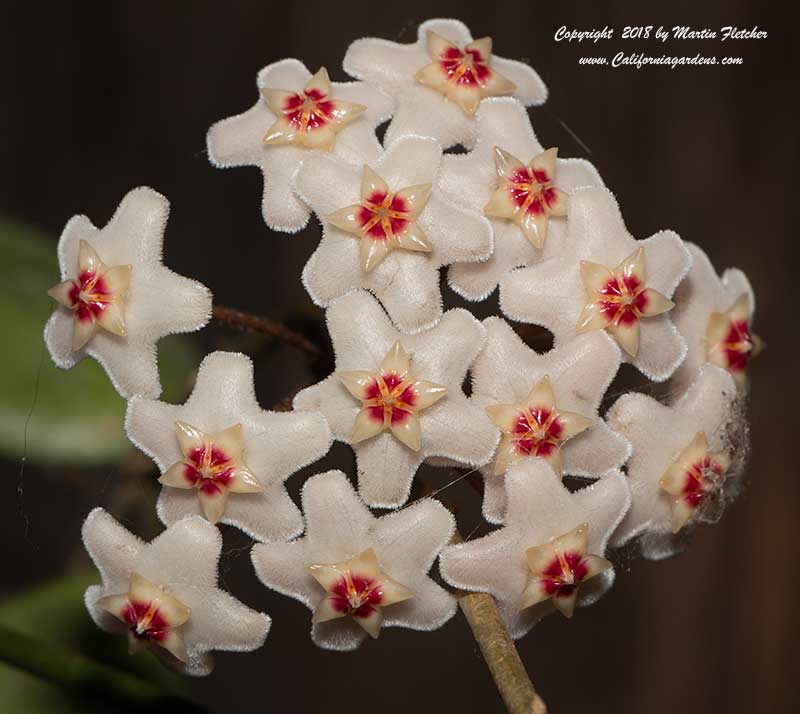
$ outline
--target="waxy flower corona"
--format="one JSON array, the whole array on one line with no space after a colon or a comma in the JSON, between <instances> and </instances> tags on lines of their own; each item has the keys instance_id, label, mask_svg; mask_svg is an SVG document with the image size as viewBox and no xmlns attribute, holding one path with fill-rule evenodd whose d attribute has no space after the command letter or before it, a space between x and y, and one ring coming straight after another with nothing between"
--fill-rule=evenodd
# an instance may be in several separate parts
<instances>
[{"instance_id":1,"label":"waxy flower corona","mask_svg":"<svg viewBox=\"0 0 800 714\"><path fill-rule=\"evenodd\" d=\"M362 402L362 407L356 420L351 439L351 443L357 443L388 430L400 441L414 451L420 451L420 426L417 413L435 403L448 392L445 386L417 379L412 373L409 359L400 341L397 341L387 354L376 373L364 371L338 372L337 376L350 393Z\"/></svg>"},{"instance_id":2,"label":"waxy flower corona","mask_svg":"<svg viewBox=\"0 0 800 714\"><path fill-rule=\"evenodd\" d=\"M171 467L159 478L159 482L167 486L185 489L196 488L203 511L210 522L217 523L224 511L229 492L240 493L256 493L265 489L243 462L243 437L241 424L236 424L214 435L209 435L187 423L176 421L175 428L177 437L184 459Z\"/></svg>"},{"instance_id":3,"label":"waxy flower corona","mask_svg":"<svg viewBox=\"0 0 800 714\"><path fill-rule=\"evenodd\" d=\"M588 300L578 320L577 332L584 332L596 329L605 329L611 333L622 348L633 357L637 355L639 347L639 322L642 318L655 316L671 310L675 305L671 300L656 290L646 287L645 258L644 249L640 247L613 269L588 261L581 261L581 274Z\"/></svg>"},{"instance_id":4,"label":"waxy flower corona","mask_svg":"<svg viewBox=\"0 0 800 714\"><path fill-rule=\"evenodd\" d=\"M710 452L707 438L705 432L699 432L669 468L659 482L662 489L674 498L672 506L672 529L675 534L683 528L699 507L705 506L712 497L720 492L725 472L729 469L731 462L730 456L724 452Z\"/></svg>"},{"instance_id":5,"label":"waxy flower corona","mask_svg":"<svg viewBox=\"0 0 800 714\"><path fill-rule=\"evenodd\" d=\"M128 626L129 652L134 653L148 646L157 646L163 648L178 660L185 663L187 659L186 648L180 628L188 621L192 611L162 586L151 582L134 571L131 576L127 594L107 596L98 600L97 605L107 611Z\"/></svg>"},{"instance_id":6,"label":"waxy flower corona","mask_svg":"<svg viewBox=\"0 0 800 714\"><path fill-rule=\"evenodd\" d=\"M562 465L560 450L562 444L591 426L591 420L579 414L558 409L549 377L545 375L532 388L526 399L520 404L491 405L486 407L487 414L503 433L495 462L495 475L503 474L512 463L528 456L542 458L549 462L555 473L561 475Z\"/></svg>"},{"instance_id":7,"label":"waxy flower corona","mask_svg":"<svg viewBox=\"0 0 800 714\"><path fill-rule=\"evenodd\" d=\"M518 159L499 147L495 147L495 161L498 180L498 185L484 209L484 213L488 216L512 220L519 226L528 240L539 250L543 247L547 234L547 228L550 217L558 217L567 215L567 195L553 184L556 166L557 148L552 148L533 158L527 166Z\"/></svg>"},{"instance_id":8,"label":"waxy flower corona","mask_svg":"<svg viewBox=\"0 0 800 714\"><path fill-rule=\"evenodd\" d=\"M611 562L600 556L587 553L588 541L588 523L583 523L572 531L556 538L545 544L529 548L525 553L531 573L530 581L521 597L518 607L522 610L549 599L556 608L568 618L572 618L579 587L586 581L613 567Z\"/></svg>"},{"instance_id":9,"label":"waxy flower corona","mask_svg":"<svg viewBox=\"0 0 800 714\"><path fill-rule=\"evenodd\" d=\"M745 294L738 298L727 312L715 312L710 315L706 333L707 355L708 361L729 371L740 386L744 385L745 371L750 360L763 349L763 343L757 335L752 334L749 325L751 314L749 295Z\"/></svg>"},{"instance_id":10,"label":"waxy flower corona","mask_svg":"<svg viewBox=\"0 0 800 714\"><path fill-rule=\"evenodd\" d=\"M362 271L368 272L377 266L391 250L396 249L424 252L430 252L431 246L416 219L427 203L431 192L431 184L424 184L402 188L392 192L384 180L365 164L363 169L361 185L361 203L343 208L327 216L327 220L336 227L361 238L360 254Z\"/></svg>"},{"instance_id":11,"label":"waxy flower corona","mask_svg":"<svg viewBox=\"0 0 800 714\"><path fill-rule=\"evenodd\" d=\"M277 118L264 137L263 142L265 146L288 144L296 144L311 149L330 151L335 143L337 132L355 119L366 110L366 106L335 98L332 94L332 89L327 70L323 67L307 82L302 91L296 92L281 89L263 88L261 92L266 103Z\"/></svg>"},{"instance_id":12,"label":"waxy flower corona","mask_svg":"<svg viewBox=\"0 0 800 714\"><path fill-rule=\"evenodd\" d=\"M74 312L74 321L72 347L74 351L81 349L92 337L99 328L123 338L127 333L125 319L125 302L130 285L131 265L115 266L107 266L94 249L87 241L81 239L78 260L78 273L77 278L66 280L49 290L48 294L65 307Z\"/></svg>"},{"instance_id":13,"label":"waxy flower corona","mask_svg":"<svg viewBox=\"0 0 800 714\"><path fill-rule=\"evenodd\" d=\"M490 37L485 37L468 44L462 49L430 29L427 34L427 50L433 62L419 70L415 76L417 81L441 93L456 104L468 115L474 115L482 99L486 97L512 94L516 88L515 84L491 67L491 55L492 41Z\"/></svg>"},{"instance_id":14,"label":"waxy flower corona","mask_svg":"<svg viewBox=\"0 0 800 714\"><path fill-rule=\"evenodd\" d=\"M311 564L308 569L313 577L329 594L320 601L315 610L312 619L313 624L347 616L351 617L373 638L378 638L383 617L383 608L408 599L415 595L412 591L394 580L381 570L377 556L371 547L362 553L349 560L333 564Z\"/></svg>"}]
</instances>

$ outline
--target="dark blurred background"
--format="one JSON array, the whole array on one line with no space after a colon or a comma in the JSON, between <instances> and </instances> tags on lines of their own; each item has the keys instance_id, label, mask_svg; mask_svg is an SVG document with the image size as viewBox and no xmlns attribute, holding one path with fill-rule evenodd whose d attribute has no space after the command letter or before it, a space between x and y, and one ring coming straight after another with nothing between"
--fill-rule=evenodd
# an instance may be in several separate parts
<instances>
[{"instance_id":1,"label":"dark blurred background","mask_svg":"<svg viewBox=\"0 0 800 714\"><path fill-rule=\"evenodd\" d=\"M230 2L4 3L0 32L0 263L0 303L4 341L0 388L0 531L4 560L0 582L0 620L155 677L142 656L127 660L124 642L94 632L82 607L81 589L95 578L80 546L79 529L86 512L99 503L146 539L160 531L152 511L155 477L146 460L132 455L121 433L122 405L94 363L57 373L41 348L40 330L51 308L41 291L57 280L55 241L69 216L82 212L102 226L128 189L145 183L164 193L173 204L164 251L167 265L210 286L218 302L281 319L324 343L320 315L302 289L298 275L320 236L315 222L297 236L272 235L260 219L261 174L256 169L214 170L205 156L205 132L214 121L247 109L256 100L255 75L263 65L287 56L300 57L312 71L325 64L334 80L345 79L339 64L350 41L364 35L413 42L418 22L432 16L458 16L479 36L492 35L497 54L531 62L552 93L546 105L530 112L542 144L560 146L560 155L590 157L619 199L628 227L639 238L668 226L705 249L719 269L734 265L747 271L758 297L755 329L770 345L752 369L752 455L747 489L717 526L700 528L685 555L654 564L619 554L617 587L571 621L549 617L518 644L529 671L552 712L796 712L798 611L797 521L800 514L796 435L798 427L796 246L798 133L797 58L790 17L765 0L646 4L633 0L602 3L404 1L397 3ZM499 711L502 705L461 614L434 634L390 630L352 655L317 650L308 638L309 613L302 605L262 588L251 571L247 538L227 530L220 579L238 598L274 617L265 648L251 655L219 654L215 674L201 681L167 682L223 712L348 710ZM315 378L327 365L309 365L287 346L214 326L193 337L167 339L162 350L166 396L182 401L201 355L212 349L237 349L255 356L259 397L266 408ZM625 51L742 56L744 65L728 67L618 69L578 66L580 56ZM10 669L0 667L0 712L90 711L90 707ZM623 26L644 24L760 27L770 32L764 41L620 41ZM480 535L479 497L462 481L444 494L457 504L461 532ZM553 42L560 25L585 29L615 27L615 39L597 46ZM339 445L326 460L288 481L295 496L304 476L335 464L353 473L352 455ZM432 489L454 479L453 471L429 469L424 476ZM497 308L492 299L474 310L484 316ZM446 289L447 304L459 303Z\"/></svg>"}]
</instances>

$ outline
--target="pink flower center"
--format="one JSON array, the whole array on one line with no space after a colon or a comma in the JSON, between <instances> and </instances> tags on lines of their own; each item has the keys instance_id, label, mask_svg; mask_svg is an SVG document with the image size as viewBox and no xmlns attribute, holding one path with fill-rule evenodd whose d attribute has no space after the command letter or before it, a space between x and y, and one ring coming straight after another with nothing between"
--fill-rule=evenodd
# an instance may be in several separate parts
<instances>
[{"instance_id":1,"label":"pink flower center","mask_svg":"<svg viewBox=\"0 0 800 714\"><path fill-rule=\"evenodd\" d=\"M708 455L688 468L685 473L685 480L682 493L683 500L693 508L697 508L709 492L716 490L720 484L720 478L723 472L723 468Z\"/></svg>"},{"instance_id":2,"label":"pink flower center","mask_svg":"<svg viewBox=\"0 0 800 714\"><path fill-rule=\"evenodd\" d=\"M376 190L363 202L358 213L358 218L363 234L372 238L382 240L388 239L402 232L411 219L408 206L406 201L390 192L384 193Z\"/></svg>"},{"instance_id":3,"label":"pink flower center","mask_svg":"<svg viewBox=\"0 0 800 714\"><path fill-rule=\"evenodd\" d=\"M374 420L383 422L386 426L403 422L410 414L414 413L417 400L417 394L410 380L404 380L394 372L380 374L366 389L364 406Z\"/></svg>"},{"instance_id":4,"label":"pink flower center","mask_svg":"<svg viewBox=\"0 0 800 714\"><path fill-rule=\"evenodd\" d=\"M328 97L316 88L308 91L298 92L287 98L284 104L283 113L286 120L292 127L301 132L308 133L327 124L331 120L334 110L334 103L326 98Z\"/></svg>"},{"instance_id":5,"label":"pink flower center","mask_svg":"<svg viewBox=\"0 0 800 714\"><path fill-rule=\"evenodd\" d=\"M538 216L546 215L557 200L557 191L552 185L553 180L545 170L526 168L517 169L508 182L508 189L513 201L521 211Z\"/></svg>"},{"instance_id":6,"label":"pink flower center","mask_svg":"<svg viewBox=\"0 0 800 714\"><path fill-rule=\"evenodd\" d=\"M71 280L72 286L69 292L69 297L71 304L71 309L76 310L77 319L84 321L94 320L98 318L114 298L103 277L91 271L83 271L77 279Z\"/></svg>"},{"instance_id":7,"label":"pink flower center","mask_svg":"<svg viewBox=\"0 0 800 714\"><path fill-rule=\"evenodd\" d=\"M333 588L331 598L333 607L339 612L356 617L368 617L374 610L374 606L382 604L383 596L381 585L378 581L347 572L336 584Z\"/></svg>"},{"instance_id":8,"label":"pink flower center","mask_svg":"<svg viewBox=\"0 0 800 714\"><path fill-rule=\"evenodd\" d=\"M564 597L572 595L576 588L588 573L588 568L582 555L576 552L570 552L564 553L558 552L556 558L545 568L540 577L541 582L547 594L551 596Z\"/></svg>"},{"instance_id":9,"label":"pink flower center","mask_svg":"<svg viewBox=\"0 0 800 714\"><path fill-rule=\"evenodd\" d=\"M728 367L732 372L743 372L746 368L752 356L754 344L749 327L744 319L743 320L731 321L729 330L720 346L724 354L727 361Z\"/></svg>"},{"instance_id":10,"label":"pink flower center","mask_svg":"<svg viewBox=\"0 0 800 714\"><path fill-rule=\"evenodd\" d=\"M456 84L472 86L483 85L491 73L487 65L487 59L482 56L480 52L474 49L468 49L462 52L459 48L450 46L440 56L439 64L447 76L448 80Z\"/></svg>"},{"instance_id":11,"label":"pink flower center","mask_svg":"<svg viewBox=\"0 0 800 714\"><path fill-rule=\"evenodd\" d=\"M233 477L234 467L233 459L226 454L223 450L213 444L207 443L192 449L184 463L184 476L188 482L208 495L216 495L229 486Z\"/></svg>"},{"instance_id":12,"label":"pink flower center","mask_svg":"<svg viewBox=\"0 0 800 714\"><path fill-rule=\"evenodd\" d=\"M640 319L647 305L648 300L645 287L639 279L634 274L614 274L600 292L600 298L597 303L602 313L614 324L630 325Z\"/></svg>"},{"instance_id":13,"label":"pink flower center","mask_svg":"<svg viewBox=\"0 0 800 714\"><path fill-rule=\"evenodd\" d=\"M535 407L531 407L519 414L513 428L513 436L518 452L527 456L531 455L546 457L559 447L562 441L563 427L553 410Z\"/></svg>"},{"instance_id":14,"label":"pink flower center","mask_svg":"<svg viewBox=\"0 0 800 714\"><path fill-rule=\"evenodd\" d=\"M147 639L162 643L169 633L170 627L167 621L161 614L157 606L150 602L130 601L122 613L123 620L127 623L132 634L138 639Z\"/></svg>"}]
</instances>

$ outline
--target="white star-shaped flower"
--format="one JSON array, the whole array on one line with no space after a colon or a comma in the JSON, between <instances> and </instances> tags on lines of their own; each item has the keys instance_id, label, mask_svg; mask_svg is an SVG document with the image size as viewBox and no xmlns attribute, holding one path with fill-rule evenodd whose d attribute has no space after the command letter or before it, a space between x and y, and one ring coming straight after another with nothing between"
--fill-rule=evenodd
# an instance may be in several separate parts
<instances>
[{"instance_id":1,"label":"white star-shaped flower","mask_svg":"<svg viewBox=\"0 0 800 714\"><path fill-rule=\"evenodd\" d=\"M345 161L360 164L375 160L382 150L374 132L377 125L389 118L393 105L392 100L376 87L363 82L331 83L323 67L313 76L297 59L285 59L266 66L259 73L257 79L259 97L254 106L242 114L219 121L208 130L207 143L209 159L216 167L258 166L264 174L262 211L265 222L273 230L296 232L306 226L310 213L308 207L290 191L291 177L305 158L319 151L329 151Z\"/></svg>"},{"instance_id":2,"label":"white star-shaped flower","mask_svg":"<svg viewBox=\"0 0 800 714\"><path fill-rule=\"evenodd\" d=\"M526 110L515 99L503 97L484 100L477 113L477 139L474 150L466 154L447 154L443 157L440 186L453 200L468 208L484 212L489 218L494 233L494 251L488 260L478 263L462 263L451 266L448 271L449 284L457 293L470 300L483 300L493 292L501 276L515 267L526 266L559 254L565 240L570 193L581 186L603 186L603 182L592 164L582 159L557 159L549 181L536 182L539 189L555 190L554 196L567 193L557 210L538 210L537 193L520 186L512 172L513 182L506 179L510 167L521 168L507 157L516 158L527 174L530 165L553 155L554 149L546 151L534 135ZM505 201L488 211L492 197L498 194L505 199L506 194L516 199L511 202ZM533 183L529 177L522 177L526 183ZM500 217L497 212L510 217Z\"/></svg>"},{"instance_id":3,"label":"white star-shaped flower","mask_svg":"<svg viewBox=\"0 0 800 714\"><path fill-rule=\"evenodd\" d=\"M720 515L732 483L726 484L732 473L725 474L731 459L742 451L733 441L742 437L735 427L737 390L732 377L721 368L708 364L701 368L689 389L674 404L666 405L644 394L632 393L621 396L606 415L611 426L631 441L634 450L626 468L632 496L632 506L614 536L612 543L616 548L637 537L642 537L642 551L646 558L659 559L682 550L683 538L673 535L689 521L715 520ZM693 467L712 453L716 464L726 467L706 484Z\"/></svg>"},{"instance_id":4,"label":"white star-shaped flower","mask_svg":"<svg viewBox=\"0 0 800 714\"><path fill-rule=\"evenodd\" d=\"M306 526L305 537L288 543L256 544L251 551L256 574L266 586L300 601L313 611L312 637L317 646L333 650L354 650L367 636L378 637L381 627L402 627L429 632L440 627L456 612L454 597L434 582L427 574L441 550L452 537L455 526L453 517L441 503L428 499L421 500L408 507L378 518L372 516L342 472L332 471L309 478L303 487L302 502Z\"/></svg>"},{"instance_id":5,"label":"white star-shaped flower","mask_svg":"<svg viewBox=\"0 0 800 714\"><path fill-rule=\"evenodd\" d=\"M96 508L87 517L82 530L84 545L100 573L102 584L89 587L84 598L89 613L99 628L114 634L128 633L133 652L146 646L170 666L191 675L207 675L214 669L210 650L251 651L262 646L270 626L270 617L249 608L217 586L217 570L223 539L216 528L200 517L190 517L173 524L148 544L130 533L101 508Z\"/></svg>"},{"instance_id":6,"label":"white star-shaped flower","mask_svg":"<svg viewBox=\"0 0 800 714\"><path fill-rule=\"evenodd\" d=\"M497 599L499 612L513 638L522 637L544 616L559 609L569 616L574 605L585 606L595 602L614 582L614 570L601 563L609 538L629 507L630 496L625 477L618 471L611 471L598 481L574 493L568 491L545 461L538 459L527 459L516 464L505 474L509 502L505 526L481 538L446 547L440 558L440 572L446 581L459 589L489 593ZM541 555L549 553L558 562L556 551L581 555L577 561L567 557L568 569L559 568L558 574L549 573ZM530 597L541 590L542 581L547 574L554 583L541 594L548 597ZM594 556L584 570L577 565L588 555ZM566 551L561 547L568 539L577 547ZM578 586L560 590L565 585Z\"/></svg>"},{"instance_id":7,"label":"white star-shaped flower","mask_svg":"<svg viewBox=\"0 0 800 714\"><path fill-rule=\"evenodd\" d=\"M161 390L157 365L156 342L165 335L200 330L211 316L211 293L203 284L174 273L162 264L162 245L170 207L167 199L150 188L141 187L132 190L124 197L111 220L100 230L83 215L74 216L66 225L59 241L58 254L62 283L49 292L61 305L53 314L45 327L45 341L55 364L63 369L70 369L87 355L96 359L104 368L118 392L126 398L136 394L157 397Z\"/></svg>"},{"instance_id":8,"label":"white star-shaped flower","mask_svg":"<svg viewBox=\"0 0 800 714\"><path fill-rule=\"evenodd\" d=\"M472 367L472 402L485 409L503 435L494 460L481 469L484 480L483 516L492 523L502 523L506 507L505 472L517 460L545 459L556 473L598 478L610 470L622 467L630 453L630 445L625 438L611 430L598 413L602 398L618 369L620 358L618 347L598 333L583 335L570 343L540 355L526 345L506 321L497 317L490 317L483 322L488 340Z\"/></svg>"},{"instance_id":9,"label":"white star-shaped flower","mask_svg":"<svg viewBox=\"0 0 800 714\"><path fill-rule=\"evenodd\" d=\"M613 195L601 188L581 188L572 193L567 221L567 235L560 255L526 268L516 269L500 280L500 303L502 311L512 319L541 325L553 332L557 346L568 342L581 332L600 329L623 348L623 356L651 380L663 381L671 375L685 357L687 345L669 318L670 297L691 266L691 254L673 231L661 231L645 240L636 240L628 233Z\"/></svg>"},{"instance_id":10,"label":"white star-shaped flower","mask_svg":"<svg viewBox=\"0 0 800 714\"><path fill-rule=\"evenodd\" d=\"M442 158L441 146L432 138L410 136L395 141L378 160L368 166L353 166L334 156L318 154L307 158L295 176L294 186L297 193L318 215L323 225L323 239L303 270L303 281L314 302L321 306L357 287L367 288L378 297L395 323L404 332L417 332L436 323L442 314L439 268L453 263L485 260L492 252L491 228L487 219L476 212L458 206L443 196L437 185ZM393 200L401 211L394 216ZM391 194L389 205L383 205Z\"/></svg>"},{"instance_id":11,"label":"white star-shaped flower","mask_svg":"<svg viewBox=\"0 0 800 714\"><path fill-rule=\"evenodd\" d=\"M372 507L394 508L403 504L408 497L415 472L424 460L439 457L474 467L483 465L491 458L499 435L480 407L472 403L463 393L462 385L469 368L485 341L485 331L481 324L464 309L449 310L435 327L410 337L399 333L375 299L364 291L354 291L333 302L325 315L336 358L336 372L323 381L300 392L294 400L295 408L319 411L327 418L336 439L352 445L356 455L361 497ZM386 367L385 377L394 385L398 376L397 369L407 369L414 379L401 381L415 393L406 400L397 394L389 405L390 389L384 394L380 384L376 384L381 419L371 420L359 390L357 397L350 389L372 389L372 377L361 384L350 373L381 374ZM402 350L402 364L390 354L391 365L384 360L399 340ZM390 412L388 430L385 421L386 406ZM398 417L393 426L391 414L397 409ZM413 421L416 425L412 432L407 425Z\"/></svg>"},{"instance_id":12,"label":"white star-shaped flower","mask_svg":"<svg viewBox=\"0 0 800 714\"><path fill-rule=\"evenodd\" d=\"M677 305L672 316L674 323L686 340L688 349L686 358L674 375L676 386L685 389L696 377L698 371L704 363L711 362L730 372L741 389L746 383L746 369L750 361L763 347L762 340L750 330L755 309L755 297L747 276L739 269L729 268L719 277L706 254L697 245L686 243L693 258L692 268L676 292L675 299Z\"/></svg>"},{"instance_id":13,"label":"white star-shaped flower","mask_svg":"<svg viewBox=\"0 0 800 714\"><path fill-rule=\"evenodd\" d=\"M135 445L154 459L163 475L159 480L163 485L157 505L159 517L167 526L189 515L203 514L213 523L220 521L237 527L258 540L285 540L302 533L302 516L284 488L284 481L293 473L323 456L331 444L330 428L319 413L300 411L279 413L262 410L256 398L252 362L243 354L216 352L207 356L200 365L193 393L183 405L175 405L135 396L129 403L126 421L127 434Z\"/></svg>"},{"instance_id":14,"label":"white star-shaped flower","mask_svg":"<svg viewBox=\"0 0 800 714\"><path fill-rule=\"evenodd\" d=\"M417 41L409 45L376 38L357 39L348 49L343 64L345 71L352 76L375 83L395 98L397 106L394 117L386 133L385 142L389 143L402 136L413 134L432 136L448 147L459 143L471 147L475 140L476 132L475 110L483 97L511 94L526 106L542 104L547 99L547 89L535 71L525 64L493 55L491 37L473 40L468 28L461 21L450 19L431 19L419 25Z\"/></svg>"}]
</instances>

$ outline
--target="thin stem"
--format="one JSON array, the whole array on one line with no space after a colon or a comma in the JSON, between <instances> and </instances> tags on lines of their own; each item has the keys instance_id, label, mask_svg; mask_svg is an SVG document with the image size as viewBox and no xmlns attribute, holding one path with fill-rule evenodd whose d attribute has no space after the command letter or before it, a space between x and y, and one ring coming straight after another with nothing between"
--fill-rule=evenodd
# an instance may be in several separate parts
<instances>
[{"instance_id":1,"label":"thin stem","mask_svg":"<svg viewBox=\"0 0 800 714\"><path fill-rule=\"evenodd\" d=\"M458 591L456 595L460 607L472 631L502 699L510 714L546 714L546 704L536 692L518 653L514 643L499 615L494 599L489 594ZM455 542L461 542L460 534L456 533Z\"/></svg>"},{"instance_id":2,"label":"thin stem","mask_svg":"<svg viewBox=\"0 0 800 714\"><path fill-rule=\"evenodd\" d=\"M231 308L218 305L213 305L212 320L218 323L224 324L246 330L262 333L292 346L311 355L320 355L320 350L317 346L302 335L278 321L244 312Z\"/></svg>"},{"instance_id":3,"label":"thin stem","mask_svg":"<svg viewBox=\"0 0 800 714\"><path fill-rule=\"evenodd\" d=\"M0 624L0 660L94 701L101 700L111 706L114 711L140 712L168 711L174 714L202 714L210 711L178 695L166 691L150 682L95 661L50 642L45 642Z\"/></svg>"}]
</instances>

